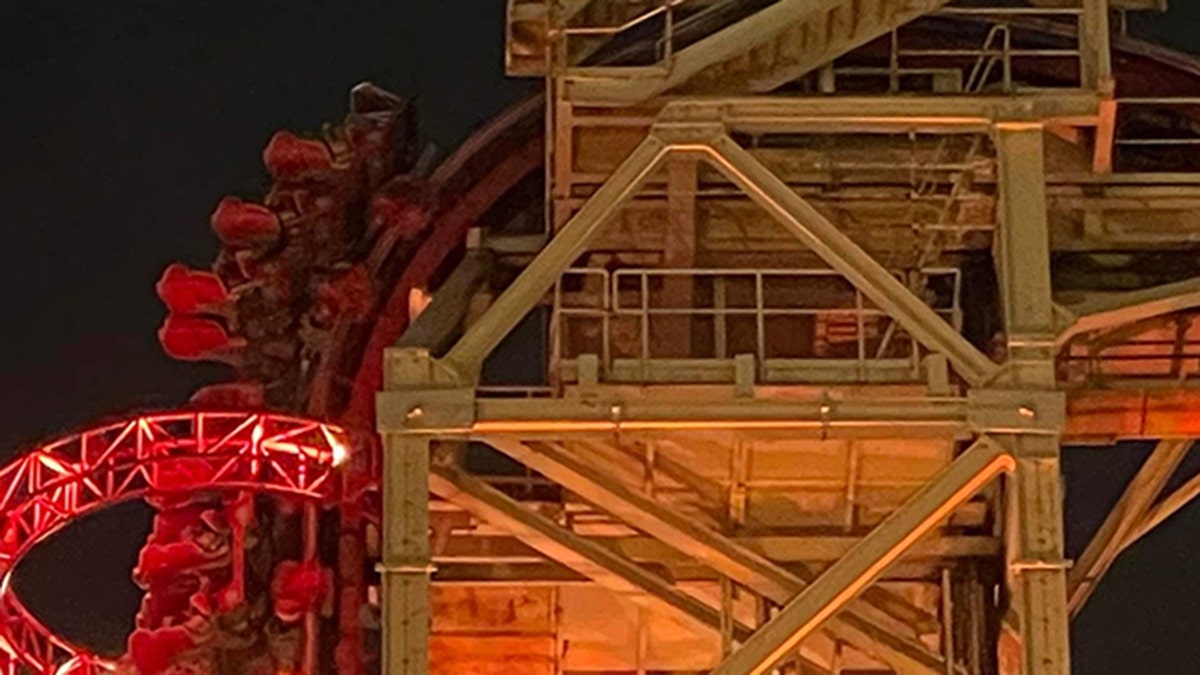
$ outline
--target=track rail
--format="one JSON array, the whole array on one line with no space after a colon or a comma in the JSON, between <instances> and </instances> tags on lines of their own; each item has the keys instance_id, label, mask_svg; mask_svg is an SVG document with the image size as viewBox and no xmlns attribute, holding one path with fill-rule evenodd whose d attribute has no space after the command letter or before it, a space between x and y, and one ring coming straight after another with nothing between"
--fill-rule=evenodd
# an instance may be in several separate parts
<instances>
[{"instance_id":1,"label":"track rail","mask_svg":"<svg viewBox=\"0 0 1200 675\"><path fill-rule=\"evenodd\" d=\"M164 495L233 489L282 494L323 501L336 497L341 487L335 469L350 453L349 438L342 429L320 422L276 414L186 411L140 416L90 430L38 447L0 469L0 674L83 675L112 672L114 664L54 634L25 608L11 586L14 571L25 554L73 521L124 501Z\"/></svg>"}]
</instances>

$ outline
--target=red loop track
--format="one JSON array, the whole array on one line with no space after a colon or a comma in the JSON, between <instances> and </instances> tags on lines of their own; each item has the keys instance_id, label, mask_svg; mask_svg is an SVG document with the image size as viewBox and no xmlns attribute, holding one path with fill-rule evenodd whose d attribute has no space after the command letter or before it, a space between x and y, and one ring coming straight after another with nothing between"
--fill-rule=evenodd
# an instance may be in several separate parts
<instances>
[{"instance_id":1,"label":"red loop track","mask_svg":"<svg viewBox=\"0 0 1200 675\"><path fill-rule=\"evenodd\" d=\"M318 422L276 414L186 411L142 416L80 433L36 448L0 469L0 645L0 675L32 672L47 675L88 675L112 671L114 665L55 635L24 607L12 588L13 571L28 551L76 519L124 501L173 493L232 489L269 492L323 500L336 496L340 486L334 469L349 452L349 439L342 429Z\"/></svg>"}]
</instances>

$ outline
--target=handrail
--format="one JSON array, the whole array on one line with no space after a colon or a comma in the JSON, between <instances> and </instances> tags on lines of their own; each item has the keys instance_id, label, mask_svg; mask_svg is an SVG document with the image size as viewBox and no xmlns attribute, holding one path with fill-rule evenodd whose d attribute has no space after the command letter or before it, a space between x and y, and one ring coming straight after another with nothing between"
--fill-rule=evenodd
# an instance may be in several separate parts
<instances>
[{"instance_id":1,"label":"handrail","mask_svg":"<svg viewBox=\"0 0 1200 675\"><path fill-rule=\"evenodd\" d=\"M1115 99L1119 110L1122 107L1150 107L1163 108L1200 106L1200 97L1194 96L1159 96L1155 97L1122 97ZM1130 147L1177 147L1200 146L1200 135L1195 136L1163 136L1143 138L1118 138L1114 140L1115 145Z\"/></svg>"},{"instance_id":2,"label":"handrail","mask_svg":"<svg viewBox=\"0 0 1200 675\"><path fill-rule=\"evenodd\" d=\"M574 27L566 27L558 29L559 33L567 36L576 35L614 35L636 27L661 14L670 12L678 5L684 4L687 0L664 0L663 4L618 26Z\"/></svg>"},{"instance_id":3,"label":"handrail","mask_svg":"<svg viewBox=\"0 0 1200 675\"><path fill-rule=\"evenodd\" d=\"M790 316L805 316L832 319L848 319L854 323L853 339L856 344L853 357L827 357L836 361L852 361L864 368L869 361L884 359L900 331L894 322L876 323L880 317L889 316L883 310L869 306L861 291L850 289L854 297L853 306L822 307L772 306L768 304L766 281L772 278L844 279L834 271L825 269L755 269L749 268L711 269L625 268L611 271L597 268L574 268L565 271L554 289L551 328L551 372L563 361L566 348L563 323L573 317L599 322L599 359L605 372L611 372L614 363L613 322L634 320L637 324L637 360L645 363L655 358L651 344L652 321L655 317L712 318L713 356L700 358L728 359L726 319L737 317L753 318L756 362L761 374L773 358L767 338L768 319ZM650 280L655 277L710 278L714 286L714 306L656 307L650 305ZM926 278L951 277L953 281L949 306L932 308L960 332L962 324L961 293L961 271L954 268L926 268L915 272ZM725 281L739 278L753 281L754 306L724 306ZM565 303L562 279L571 276L594 279L587 304L573 306ZM920 346L911 340L908 358L915 373L920 361ZM880 343L870 350L867 345L870 325L877 326L880 332L871 339ZM622 303L622 295L636 295L633 305ZM900 279L905 273L895 272Z\"/></svg>"}]
</instances>

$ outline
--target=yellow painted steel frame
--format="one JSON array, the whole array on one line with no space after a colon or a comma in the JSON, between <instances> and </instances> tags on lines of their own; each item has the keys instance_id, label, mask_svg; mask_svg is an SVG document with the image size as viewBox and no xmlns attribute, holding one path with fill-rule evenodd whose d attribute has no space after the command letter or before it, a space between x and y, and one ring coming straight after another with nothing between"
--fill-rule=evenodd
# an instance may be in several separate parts
<instances>
[{"instance_id":1,"label":"yellow painted steel frame","mask_svg":"<svg viewBox=\"0 0 1200 675\"><path fill-rule=\"evenodd\" d=\"M511 533L528 546L614 592L631 597L637 602L650 608L673 613L687 624L697 628L720 630L722 617L719 610L676 589L661 577L631 562L607 548L583 537L524 507L518 502L480 480L452 466L437 466L432 469L430 484L432 493L463 508L474 515ZM740 641L747 639L752 629L744 626L734 626L734 637Z\"/></svg>"},{"instance_id":2,"label":"yellow painted steel frame","mask_svg":"<svg viewBox=\"0 0 1200 675\"><path fill-rule=\"evenodd\" d=\"M979 440L837 562L783 608L781 612L763 626L738 650L713 671L711 675L760 675L771 668L874 581L913 544L960 505L999 475L1016 467L1012 457L1004 448L984 437Z\"/></svg>"},{"instance_id":3,"label":"yellow painted steel frame","mask_svg":"<svg viewBox=\"0 0 1200 675\"><path fill-rule=\"evenodd\" d=\"M386 627L385 656L388 675L422 674L418 595L428 591L428 550L418 545L416 532L423 516L401 514L427 509L417 453L427 453L429 437L480 437L640 528L787 606L779 618L758 631L717 672L726 675L760 672L828 619L841 637L902 673L942 673L946 666L928 649L905 644L854 611L834 616L919 537L956 505L1002 471L1015 471L1011 487L1010 585L1023 629L1025 673L1068 674L1065 566L1062 557L1058 438L1063 422L1064 396L1054 391L1053 366L1056 312L1051 302L1041 121L993 122L1000 155L1002 228L998 241L1011 360L1002 367L989 360L880 265L726 134L719 105L696 119L659 124L441 360L414 350L388 350L386 390L379 398L379 427L386 440L384 595ZM704 159L715 166L930 350L945 357L972 390L967 416L973 430L983 436L938 479L809 586L722 537L688 524L632 493L614 497L612 484L584 474L562 457L547 462L552 446L533 453L519 437L533 431L532 420L515 420L512 428L483 428L473 390L485 358L634 195L644 181L673 153ZM494 498L487 512L507 518L515 531L556 551L596 577L634 582L591 556L574 540L565 552L563 534L537 526ZM669 604L680 599L643 578L634 586ZM548 418L545 433L571 432ZM448 474L439 474L435 481L449 495ZM476 510L485 509L481 490L471 498ZM684 612L697 619L706 612L694 607ZM597 420L592 424L609 426L614 419Z\"/></svg>"},{"instance_id":4,"label":"yellow painted steel frame","mask_svg":"<svg viewBox=\"0 0 1200 675\"><path fill-rule=\"evenodd\" d=\"M800 239L928 348L946 355L961 376L972 385L983 385L997 373L998 367L940 318L933 310L823 216L726 135L722 125L694 124L655 128L547 246L443 358L464 384L475 380L485 358L553 285L561 272L586 249L646 179L671 152L699 155L710 161Z\"/></svg>"},{"instance_id":5,"label":"yellow painted steel frame","mask_svg":"<svg viewBox=\"0 0 1200 675\"><path fill-rule=\"evenodd\" d=\"M495 448L566 487L586 500L601 507L615 516L781 605L786 603L805 588L806 581L716 532L675 513L651 499L606 478L603 472L550 444L541 444L536 448L521 442L500 438L489 438L488 442ZM854 645L904 673L933 673L942 667L937 656L918 643L892 635L876 626L869 607L851 607L844 616L837 617L828 628L835 638Z\"/></svg>"}]
</instances>

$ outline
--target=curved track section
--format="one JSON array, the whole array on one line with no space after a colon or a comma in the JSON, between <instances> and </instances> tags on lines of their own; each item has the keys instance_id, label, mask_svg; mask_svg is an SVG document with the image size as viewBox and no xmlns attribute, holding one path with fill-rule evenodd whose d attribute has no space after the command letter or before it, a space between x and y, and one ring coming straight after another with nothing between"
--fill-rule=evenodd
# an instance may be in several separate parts
<instances>
[{"instance_id":1,"label":"curved track section","mask_svg":"<svg viewBox=\"0 0 1200 675\"><path fill-rule=\"evenodd\" d=\"M263 491L325 501L337 497L341 485L335 469L349 455L349 436L340 428L314 421L274 414L187 411L142 416L90 430L39 447L0 468L0 514L4 514L0 537L0 674L34 673L41 675L86 675L113 671L114 665L55 635L25 608L12 588L12 576L17 565L29 551L76 519L128 500L185 492L229 490Z\"/></svg>"}]
</instances>

